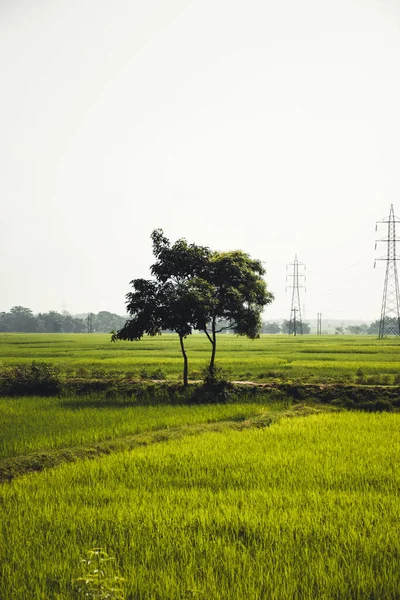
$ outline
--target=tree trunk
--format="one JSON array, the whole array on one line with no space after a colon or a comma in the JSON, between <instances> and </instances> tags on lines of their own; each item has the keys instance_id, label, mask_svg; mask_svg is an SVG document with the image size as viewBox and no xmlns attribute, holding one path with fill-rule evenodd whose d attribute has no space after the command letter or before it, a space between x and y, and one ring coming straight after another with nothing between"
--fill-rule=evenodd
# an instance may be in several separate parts
<instances>
[{"instance_id":1,"label":"tree trunk","mask_svg":"<svg viewBox=\"0 0 400 600\"><path fill-rule=\"evenodd\" d=\"M184 362L183 377L184 387L188 386L188 360L186 351L184 345L184 337L180 335L179 335L181 350L183 357Z\"/></svg>"},{"instance_id":2,"label":"tree trunk","mask_svg":"<svg viewBox=\"0 0 400 600\"><path fill-rule=\"evenodd\" d=\"M212 344L212 350L210 362L209 367L209 373L212 379L215 375L215 367L216 345L216 325L215 318L213 318L212 325L212 337L210 340Z\"/></svg>"}]
</instances>

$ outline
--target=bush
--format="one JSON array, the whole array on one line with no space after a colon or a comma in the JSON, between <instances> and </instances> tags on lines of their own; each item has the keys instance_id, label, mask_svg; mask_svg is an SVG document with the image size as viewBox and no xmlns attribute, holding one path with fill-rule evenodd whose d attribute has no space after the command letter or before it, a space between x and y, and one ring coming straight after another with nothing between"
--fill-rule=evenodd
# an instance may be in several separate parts
<instances>
[{"instance_id":1,"label":"bush","mask_svg":"<svg viewBox=\"0 0 400 600\"><path fill-rule=\"evenodd\" d=\"M164 380L166 379L166 375L162 369L160 368L157 369L151 373L151 378L154 380Z\"/></svg>"},{"instance_id":2,"label":"bush","mask_svg":"<svg viewBox=\"0 0 400 600\"><path fill-rule=\"evenodd\" d=\"M356 379L357 383L365 383L365 377L364 373L361 368L359 368L357 369L356 374Z\"/></svg>"},{"instance_id":3,"label":"bush","mask_svg":"<svg viewBox=\"0 0 400 600\"><path fill-rule=\"evenodd\" d=\"M369 412L390 412L394 411L393 406L389 400L382 399L378 399L375 401L367 402L358 404L356 408Z\"/></svg>"},{"instance_id":4,"label":"bush","mask_svg":"<svg viewBox=\"0 0 400 600\"><path fill-rule=\"evenodd\" d=\"M264 379L281 379L284 375L282 371L274 370L268 370L257 375L257 378L261 380Z\"/></svg>"},{"instance_id":5,"label":"bush","mask_svg":"<svg viewBox=\"0 0 400 600\"><path fill-rule=\"evenodd\" d=\"M103 369L95 369L91 372L91 376L95 379L102 379L106 378L107 374L106 373Z\"/></svg>"},{"instance_id":6,"label":"bush","mask_svg":"<svg viewBox=\"0 0 400 600\"><path fill-rule=\"evenodd\" d=\"M140 372L140 378L143 380L154 380L159 381L164 380L166 379L166 375L161 368L159 368L153 371L149 371L145 368L142 368Z\"/></svg>"},{"instance_id":7,"label":"bush","mask_svg":"<svg viewBox=\"0 0 400 600\"><path fill-rule=\"evenodd\" d=\"M78 367L76 370L75 376L79 378L87 378L90 376L87 369L83 367Z\"/></svg>"},{"instance_id":8,"label":"bush","mask_svg":"<svg viewBox=\"0 0 400 600\"><path fill-rule=\"evenodd\" d=\"M56 367L43 361L34 361L29 365L19 365L3 367L0 372L0 393L3 395L35 395L48 396L57 395L62 391L64 381L60 373Z\"/></svg>"},{"instance_id":9,"label":"bush","mask_svg":"<svg viewBox=\"0 0 400 600\"><path fill-rule=\"evenodd\" d=\"M217 367L216 366L212 375L207 368L203 371L204 383L196 391L196 399L201 402L225 403L231 399L234 389L234 385L227 379L226 374L221 368Z\"/></svg>"}]
</instances>

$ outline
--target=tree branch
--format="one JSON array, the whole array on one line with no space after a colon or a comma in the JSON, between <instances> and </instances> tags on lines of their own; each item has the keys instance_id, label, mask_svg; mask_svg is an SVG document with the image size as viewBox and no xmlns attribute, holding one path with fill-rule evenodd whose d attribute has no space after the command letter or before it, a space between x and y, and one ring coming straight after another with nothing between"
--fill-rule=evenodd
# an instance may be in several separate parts
<instances>
[{"instance_id":1,"label":"tree branch","mask_svg":"<svg viewBox=\"0 0 400 600\"><path fill-rule=\"evenodd\" d=\"M205 333L211 344L213 344L213 341L206 328L203 329L203 330Z\"/></svg>"},{"instance_id":2,"label":"tree branch","mask_svg":"<svg viewBox=\"0 0 400 600\"><path fill-rule=\"evenodd\" d=\"M215 333L219 333L224 330L226 329L230 329L235 324L231 323L229 325L222 327L218 330L215 331Z\"/></svg>"}]
</instances>

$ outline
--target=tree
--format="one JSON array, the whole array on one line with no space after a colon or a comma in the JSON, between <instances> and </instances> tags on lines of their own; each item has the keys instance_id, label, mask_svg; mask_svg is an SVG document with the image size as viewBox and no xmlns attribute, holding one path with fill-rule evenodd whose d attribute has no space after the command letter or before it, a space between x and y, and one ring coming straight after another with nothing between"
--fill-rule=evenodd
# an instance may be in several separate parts
<instances>
[{"instance_id":1,"label":"tree","mask_svg":"<svg viewBox=\"0 0 400 600\"><path fill-rule=\"evenodd\" d=\"M4 312L0 312L0 332L7 332L11 331L10 324L10 317L9 313Z\"/></svg>"},{"instance_id":2,"label":"tree","mask_svg":"<svg viewBox=\"0 0 400 600\"><path fill-rule=\"evenodd\" d=\"M107 311L101 311L94 316L94 330L97 332L104 332L108 333L112 330L116 330L120 328L124 325L126 319L114 313Z\"/></svg>"},{"instance_id":3,"label":"tree","mask_svg":"<svg viewBox=\"0 0 400 600\"><path fill-rule=\"evenodd\" d=\"M33 314L31 309L21 306L15 306L10 309L10 330L16 332L25 332L32 333L37 331L37 325L36 318Z\"/></svg>"},{"instance_id":4,"label":"tree","mask_svg":"<svg viewBox=\"0 0 400 600\"><path fill-rule=\"evenodd\" d=\"M55 311L50 311L47 313L40 313L37 315L38 323L38 330L49 333L59 333L64 332L63 324L64 320L63 315Z\"/></svg>"},{"instance_id":5,"label":"tree","mask_svg":"<svg viewBox=\"0 0 400 600\"><path fill-rule=\"evenodd\" d=\"M215 373L215 362L217 342L217 334L224 330L229 329L237 335L244 335L252 340L258 337L261 327L261 317L264 306L272 302L274 296L267 290L266 283L261 277L266 273L260 261L239 250L228 252L212 252L205 268L201 274L192 284L196 288L198 302L195 327L205 333L212 346L210 362L208 369L210 377L213 378ZM225 321L226 325L217 325L221 320Z\"/></svg>"},{"instance_id":6,"label":"tree","mask_svg":"<svg viewBox=\"0 0 400 600\"><path fill-rule=\"evenodd\" d=\"M293 333L293 325L291 321L285 320L284 319L282 326L282 333L294 334ZM302 333L305 334L310 334L311 330L311 328L309 324L305 322L302 322ZM298 332L300 332L300 328L299 326Z\"/></svg>"},{"instance_id":7,"label":"tree","mask_svg":"<svg viewBox=\"0 0 400 600\"><path fill-rule=\"evenodd\" d=\"M272 334L276 334L280 333L281 329L278 323L274 322L264 322L262 328L262 332L265 333Z\"/></svg>"},{"instance_id":8,"label":"tree","mask_svg":"<svg viewBox=\"0 0 400 600\"><path fill-rule=\"evenodd\" d=\"M68 316L66 316L68 327L72 326L74 332L77 333L82 333L86 331L86 324L82 318L76 317L77 316L72 317L72 324L71 326L71 321L70 321Z\"/></svg>"},{"instance_id":9,"label":"tree","mask_svg":"<svg viewBox=\"0 0 400 600\"><path fill-rule=\"evenodd\" d=\"M63 318L63 329L65 333L71 333L78 332L80 331L79 326L80 323L76 323L81 321L82 320L76 318L69 314L64 312L62 316ZM83 322L82 324L82 330L83 328Z\"/></svg>"},{"instance_id":10,"label":"tree","mask_svg":"<svg viewBox=\"0 0 400 600\"><path fill-rule=\"evenodd\" d=\"M363 335L368 333L368 327L365 323L361 325L349 325L346 329L347 332L354 335Z\"/></svg>"},{"instance_id":11,"label":"tree","mask_svg":"<svg viewBox=\"0 0 400 600\"><path fill-rule=\"evenodd\" d=\"M377 335L379 334L380 326L380 320L376 320L370 324L368 328L368 334L373 334Z\"/></svg>"},{"instance_id":12,"label":"tree","mask_svg":"<svg viewBox=\"0 0 400 600\"><path fill-rule=\"evenodd\" d=\"M134 291L127 294L127 309L131 318L111 339L139 340L144 334L153 335L161 334L163 330L175 331L179 337L181 350L184 362L184 385L188 384L188 360L183 340L195 329L205 333L211 344L211 356L208 369L211 377L215 375L215 363L217 334L228 329L239 335L244 335L253 339L259 336L262 308L273 300L272 294L268 292L262 276L265 272L260 261L251 258L241 250L230 252L213 252L207 247L190 244L183 238L171 245L161 230L155 230L151 235L156 262L150 267L154 280L135 279L131 281Z\"/></svg>"},{"instance_id":13,"label":"tree","mask_svg":"<svg viewBox=\"0 0 400 600\"><path fill-rule=\"evenodd\" d=\"M154 280L136 279L130 282L135 291L127 293L127 312L132 317L111 339L130 340L140 340L145 333L151 336L161 334L163 330L175 331L178 335L184 364L183 371L184 386L188 386L188 359L184 343L185 338L192 333L193 325L199 310L198 288L192 285L199 273L203 272L208 262L210 252L208 248L186 243L184 239L179 240L172 246L161 230L154 230L151 236L153 244L153 253L157 261L150 267Z\"/></svg>"}]
</instances>

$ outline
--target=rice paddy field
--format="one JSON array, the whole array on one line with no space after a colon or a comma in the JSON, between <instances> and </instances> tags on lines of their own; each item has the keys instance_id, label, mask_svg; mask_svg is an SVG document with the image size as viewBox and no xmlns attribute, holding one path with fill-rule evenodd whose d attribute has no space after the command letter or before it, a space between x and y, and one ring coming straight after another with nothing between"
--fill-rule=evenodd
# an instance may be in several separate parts
<instances>
[{"instance_id":1,"label":"rice paddy field","mask_svg":"<svg viewBox=\"0 0 400 600\"><path fill-rule=\"evenodd\" d=\"M298 402L268 393L221 404L150 403L142 406L128 396L63 394L52 397L0 397L0 600L81 600L91 598L134 600L173 600L193 598L212 600L365 600L398 600L400 596L400 412L356 412L311 400ZM219 338L218 361L232 379L257 381L366 382L388 385L396 383L400 364L398 341L346 336L306 336L299 338L266 335L253 342L225 334ZM108 335L1 334L0 359L4 366L44 360L58 366L67 376L142 379L158 369L172 382L180 380L182 367L177 336L150 337L136 343L110 343ZM200 377L209 355L209 344L202 336L193 335L187 341L192 380ZM84 562L93 547L114 560ZM105 591L109 581L113 581L114 591Z\"/></svg>"},{"instance_id":2,"label":"rice paddy field","mask_svg":"<svg viewBox=\"0 0 400 600\"><path fill-rule=\"evenodd\" d=\"M254 341L228 334L218 337L217 364L224 369L230 379L267 381L276 380L297 380L303 382L352 382L358 377L357 372L370 383L393 383L400 372L400 345L398 339L390 338L380 340L373 336L304 336L264 335ZM27 363L39 359L51 362L61 368L65 373L85 377L106 375L131 378L150 377L155 372L160 372L169 380L180 380L182 376L182 359L177 335L171 335L144 338L138 342L121 342L111 343L109 334L0 334L0 365ZM210 344L204 335L195 334L187 338L186 343L189 360L189 378L199 380L210 356Z\"/></svg>"},{"instance_id":3,"label":"rice paddy field","mask_svg":"<svg viewBox=\"0 0 400 600\"><path fill-rule=\"evenodd\" d=\"M0 421L2 434L0 440L0 459L11 458L31 454L91 445L145 433L155 432L167 429L173 430L181 427L225 421L239 421L277 409L282 409L282 404L271 404L267 407L259 404L225 404L190 406L134 406L131 402L119 403L117 398L108 403L103 397L97 404L95 394L84 397L42 397L0 398Z\"/></svg>"},{"instance_id":4,"label":"rice paddy field","mask_svg":"<svg viewBox=\"0 0 400 600\"><path fill-rule=\"evenodd\" d=\"M90 548L103 547L114 560L109 567L111 574L124 576L124 597L131 599L160 599L195 598L244 600L251 599L398 599L400 590L400 542L399 527L400 455L399 414L325 413L283 419L269 426L239 430L225 429L150 445L88 461L80 461L16 480L0 487L0 596L6 600L85 598L81 583L76 581L89 567L81 562Z\"/></svg>"}]
</instances>

